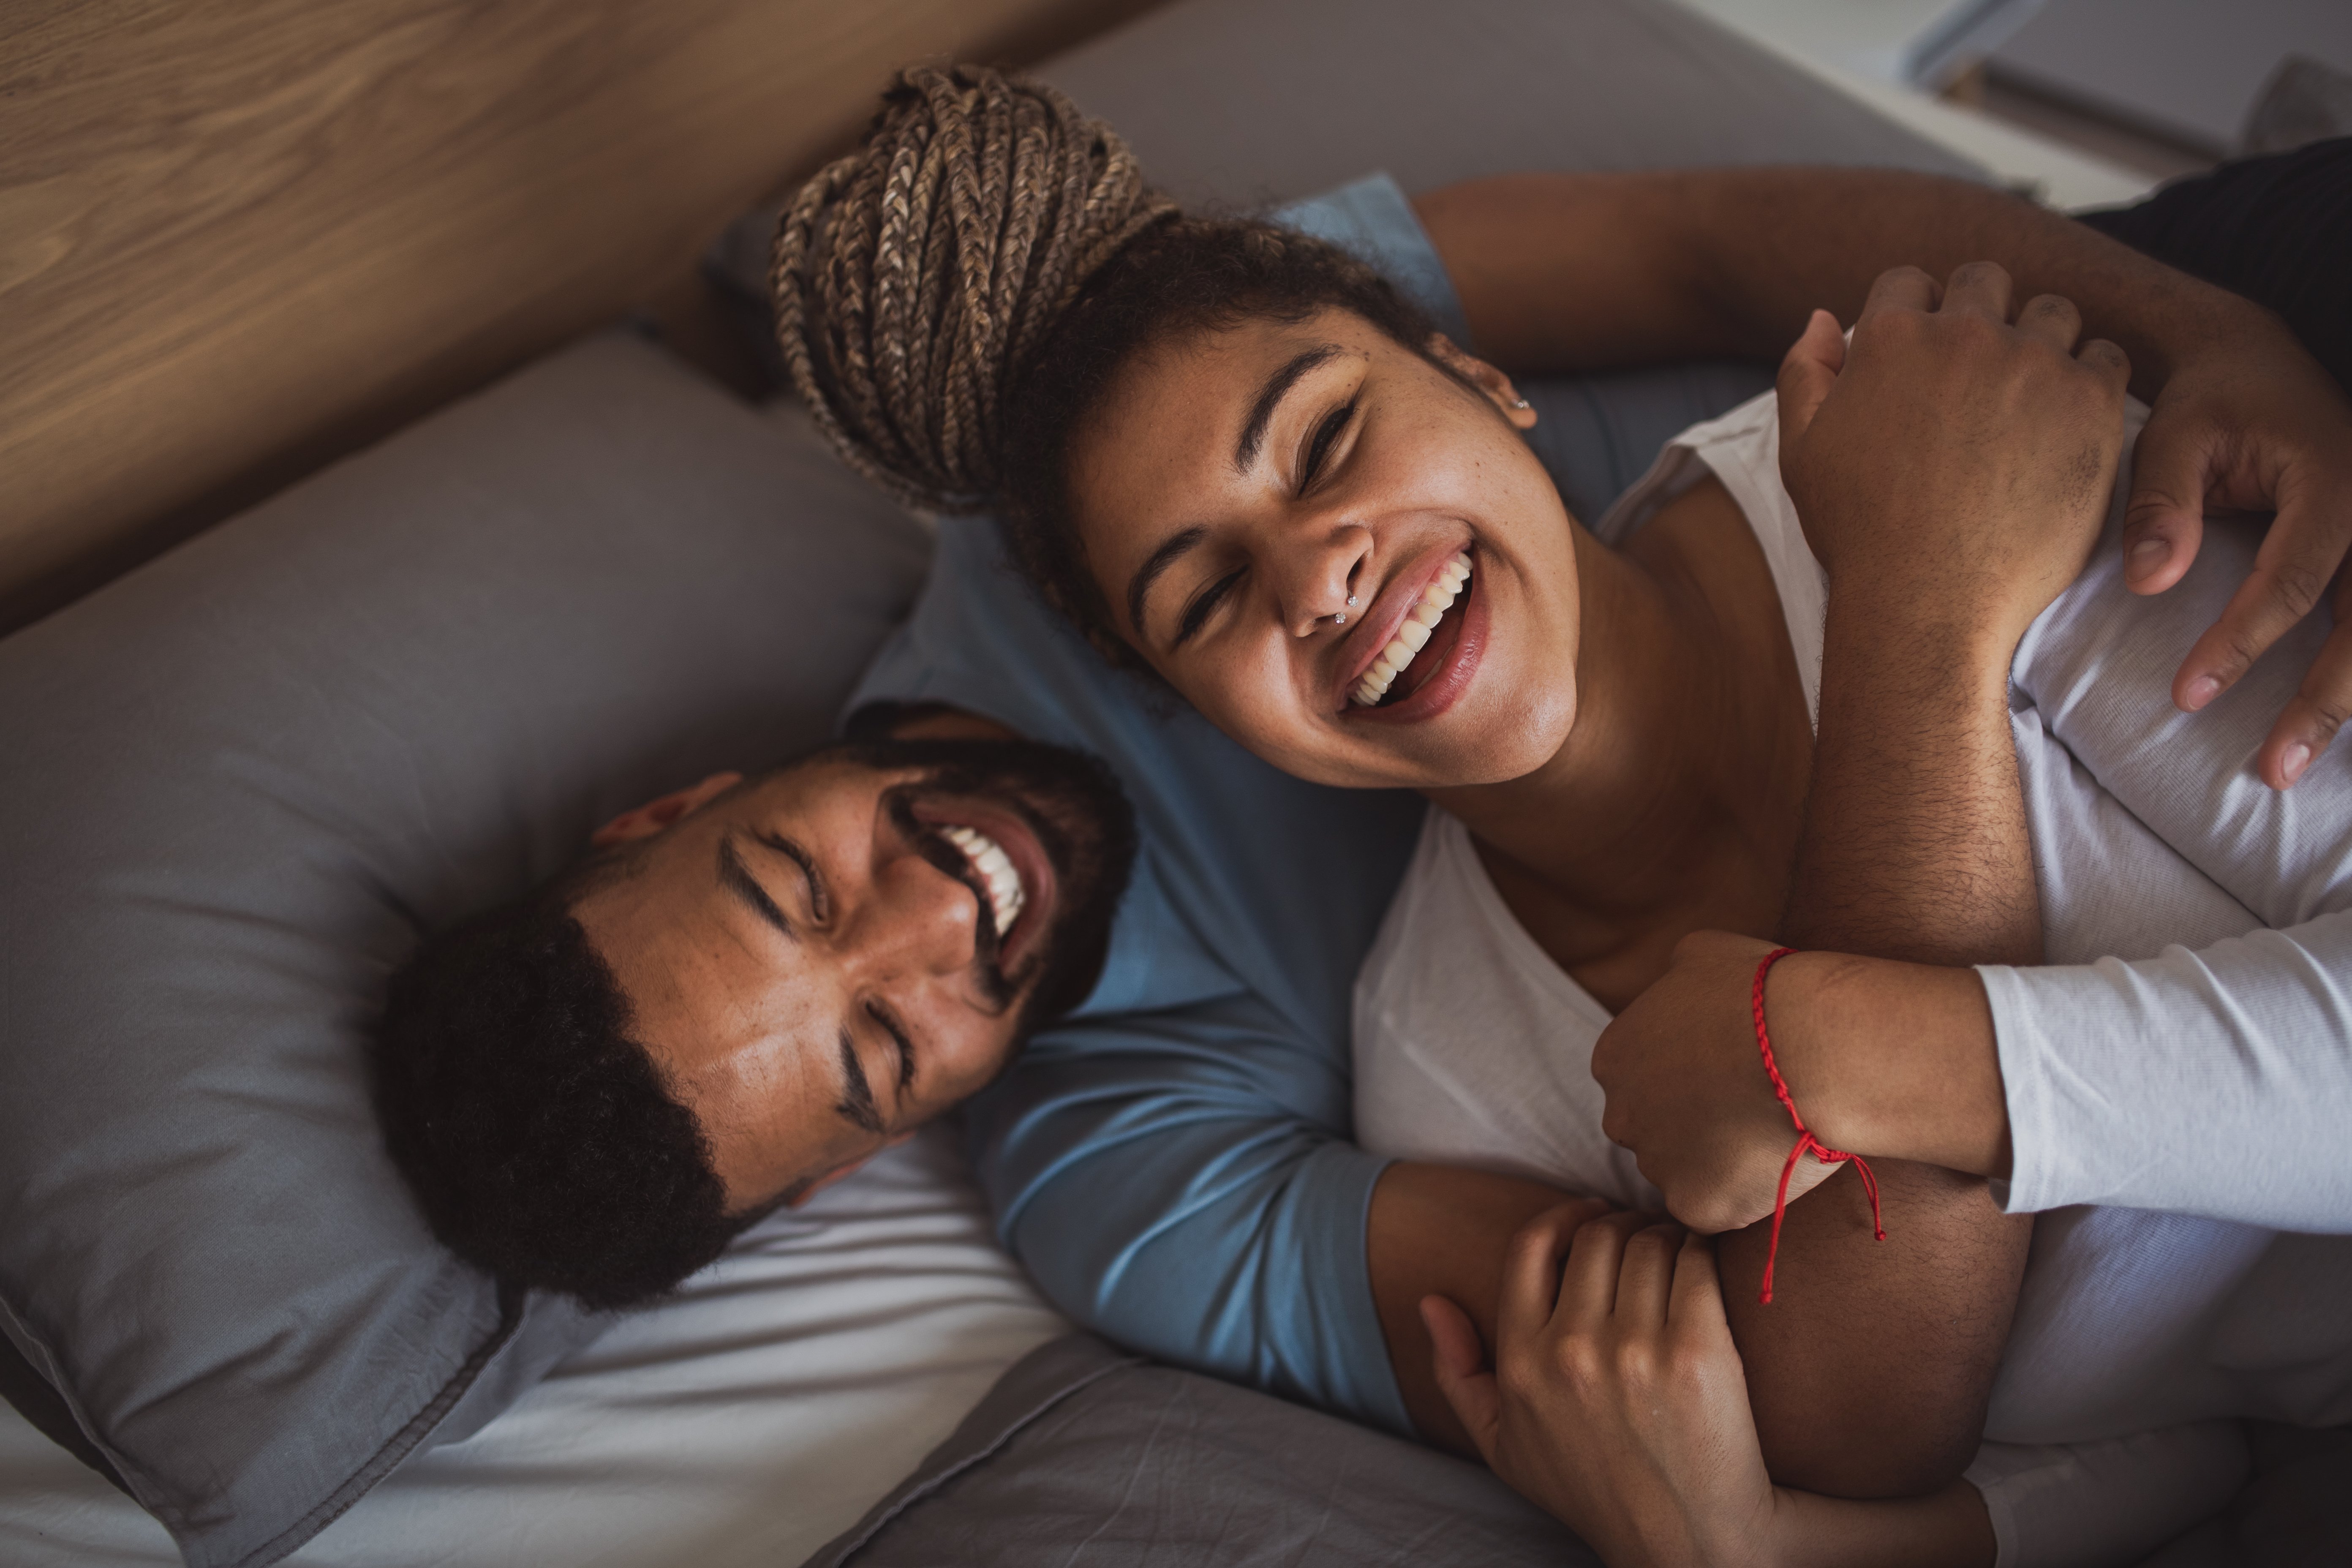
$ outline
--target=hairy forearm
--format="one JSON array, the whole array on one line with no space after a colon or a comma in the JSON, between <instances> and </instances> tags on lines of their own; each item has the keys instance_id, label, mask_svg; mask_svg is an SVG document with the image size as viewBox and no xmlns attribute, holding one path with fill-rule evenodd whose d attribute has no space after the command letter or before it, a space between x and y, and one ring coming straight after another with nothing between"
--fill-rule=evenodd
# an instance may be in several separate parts
<instances>
[{"instance_id":1,"label":"hairy forearm","mask_svg":"<svg viewBox=\"0 0 2352 1568\"><path fill-rule=\"evenodd\" d=\"M1874 1160L1885 1216L1886 1240L1873 1241L1869 1206L1855 1172L1843 1169L1788 1210L1775 1268L1774 1300L1758 1299L1769 1242L1770 1221L1718 1238L1717 1256L1727 1320L1742 1359L1762 1455L1775 1482L1841 1498L1885 1499L1930 1495L1957 1479L1977 1449L2024 1262L2031 1225L2000 1214L1982 1181L1924 1164Z\"/></svg>"},{"instance_id":2,"label":"hairy forearm","mask_svg":"<svg viewBox=\"0 0 2352 1568\"><path fill-rule=\"evenodd\" d=\"M1790 946L1864 953L1922 964L2038 963L2042 946L2039 907L2006 700L2006 653L1969 628L1906 624L1916 606L1879 615L1863 595L1833 583L1827 622L1813 770L1797 864L1780 935Z\"/></svg>"},{"instance_id":3,"label":"hairy forearm","mask_svg":"<svg viewBox=\"0 0 2352 1568\"><path fill-rule=\"evenodd\" d=\"M1768 1460L1777 1479L1844 1496L1891 1496L1929 1489L1953 1479L1974 1451L2011 1315L2032 1225L2000 1213L1981 1180L1934 1166L1884 1160L1878 1164L1889 1239L1873 1244L1858 1179L1849 1170L1789 1212L1781 1243L1780 1299L1762 1306L1754 1294L1769 1243L1767 1225L1726 1238L1721 1249L1727 1312L1745 1359ZM1812 785L1783 940L1793 946L1877 954L1924 964L2038 961L2042 945L2038 908L1999 660L1958 628L1912 628L1898 640L1859 593L1842 606L1833 583ZM1902 1035L1867 1032L1894 1016L1860 1014L1836 1072L1860 1082L1880 1081L1882 1059L1905 1047ZM1811 1118L1831 1072L1819 1058L1791 1091ZM1808 1392L1812 1419L1783 1423L1771 1415L1797 1405L1792 1386ZM1832 1119L1819 1129L1832 1140L1846 1129Z\"/></svg>"},{"instance_id":4,"label":"hairy forearm","mask_svg":"<svg viewBox=\"0 0 2352 1568\"><path fill-rule=\"evenodd\" d=\"M1997 260L2015 277L2020 300L2048 291L2074 300L2091 334L2116 341L2133 360L2136 390L2147 396L2182 359L2243 331L2277 329L2269 313L2022 198L1968 182L1897 171L1779 167L1621 174L1527 174L1467 182L1418 196L1416 208L1459 291L1479 352L1508 370L1528 373L1583 371L1698 356L1779 357L1817 307L1853 321L1876 276L1893 266L1915 265L1939 279L1969 260Z\"/></svg>"}]
</instances>

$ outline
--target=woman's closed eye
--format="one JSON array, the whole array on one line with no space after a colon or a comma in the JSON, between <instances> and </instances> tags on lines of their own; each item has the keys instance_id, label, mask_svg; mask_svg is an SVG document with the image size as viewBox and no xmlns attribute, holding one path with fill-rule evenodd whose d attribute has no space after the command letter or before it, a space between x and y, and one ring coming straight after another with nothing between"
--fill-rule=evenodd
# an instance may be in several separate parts
<instances>
[{"instance_id":1,"label":"woman's closed eye","mask_svg":"<svg viewBox=\"0 0 2352 1568\"><path fill-rule=\"evenodd\" d=\"M1243 575L1243 569L1237 568L1204 586L1186 605L1171 647L1181 647L1199 631L1220 603L1223 601L1239 583Z\"/></svg>"},{"instance_id":2,"label":"woman's closed eye","mask_svg":"<svg viewBox=\"0 0 2352 1568\"><path fill-rule=\"evenodd\" d=\"M1298 490L1303 494L1312 484L1320 471L1330 449L1344 433L1357 408L1357 404L1352 400L1331 410L1314 428L1299 466Z\"/></svg>"},{"instance_id":3,"label":"woman's closed eye","mask_svg":"<svg viewBox=\"0 0 2352 1568\"><path fill-rule=\"evenodd\" d=\"M1310 431L1297 467L1297 491L1302 494L1309 489L1325 467L1332 447L1343 437L1358 408L1353 399L1330 410ZM1185 606L1171 648L1182 647L1205 626L1210 616L1241 582L1244 571L1239 567L1207 584Z\"/></svg>"}]
</instances>

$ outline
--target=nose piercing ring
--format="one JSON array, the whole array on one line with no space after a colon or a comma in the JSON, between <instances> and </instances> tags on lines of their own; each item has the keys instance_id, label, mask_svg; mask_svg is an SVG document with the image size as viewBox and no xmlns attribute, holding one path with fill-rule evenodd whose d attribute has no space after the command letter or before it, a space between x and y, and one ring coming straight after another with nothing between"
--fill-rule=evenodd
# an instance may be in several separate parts
<instances>
[{"instance_id":1,"label":"nose piercing ring","mask_svg":"<svg viewBox=\"0 0 2352 1568\"><path fill-rule=\"evenodd\" d=\"M1345 611L1335 614L1332 617L1335 626L1344 625L1346 618ZM1355 606L1359 601L1358 596L1350 595L1346 603L1350 606Z\"/></svg>"},{"instance_id":2,"label":"nose piercing ring","mask_svg":"<svg viewBox=\"0 0 2352 1568\"><path fill-rule=\"evenodd\" d=\"M1528 401L1523 398L1514 399L1512 405L1514 409L1524 410L1530 406Z\"/></svg>"}]
</instances>

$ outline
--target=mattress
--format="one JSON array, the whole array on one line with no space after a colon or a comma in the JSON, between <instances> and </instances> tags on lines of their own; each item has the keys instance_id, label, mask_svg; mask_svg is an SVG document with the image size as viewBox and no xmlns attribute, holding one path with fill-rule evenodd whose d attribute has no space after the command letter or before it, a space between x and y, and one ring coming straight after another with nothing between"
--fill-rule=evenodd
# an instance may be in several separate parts
<instances>
[{"instance_id":1,"label":"mattress","mask_svg":"<svg viewBox=\"0 0 2352 1568\"><path fill-rule=\"evenodd\" d=\"M545 1563L602 1568L748 1564L788 1568L845 1529L948 1436L1008 1365L1067 1328L996 1243L952 1127L938 1123L797 1210L770 1217L660 1309L629 1316L474 1436L411 1460L288 1562L311 1568L408 1568L444 1563ZM159 1523L5 1405L0 1405L0 1561L15 1568L173 1568L181 1559Z\"/></svg>"}]
</instances>

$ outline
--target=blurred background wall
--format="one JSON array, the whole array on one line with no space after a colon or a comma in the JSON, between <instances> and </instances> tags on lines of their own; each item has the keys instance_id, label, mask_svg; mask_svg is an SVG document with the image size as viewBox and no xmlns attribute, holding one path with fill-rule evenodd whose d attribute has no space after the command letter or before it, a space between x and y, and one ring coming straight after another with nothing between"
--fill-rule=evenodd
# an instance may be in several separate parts
<instances>
[{"instance_id":1,"label":"blurred background wall","mask_svg":"<svg viewBox=\"0 0 2352 1568\"><path fill-rule=\"evenodd\" d=\"M2352 0L1684 0L1680 2L1800 60L1919 129L1937 128L1945 141L1975 142L1977 153L1998 170L2013 160L2019 134L2071 149L2075 163L2042 181L2061 205L2116 199L2120 191L2203 169L2222 157L2300 143L2306 130L2352 132Z\"/></svg>"},{"instance_id":2,"label":"blurred background wall","mask_svg":"<svg viewBox=\"0 0 2352 1568\"><path fill-rule=\"evenodd\" d=\"M1160 0L0 0L0 634L36 617L183 537L579 332L635 310L655 317L675 346L724 375L730 349L693 272L697 253L735 214L789 184L852 140L892 68L933 54L1024 64L1152 8ZM1758 40L2059 207L2118 203L2237 150L2352 127L2352 0L1659 0L1689 6Z\"/></svg>"},{"instance_id":3,"label":"blurred background wall","mask_svg":"<svg viewBox=\"0 0 2352 1568\"><path fill-rule=\"evenodd\" d=\"M694 333L696 254L740 209L805 173L854 138L891 68L928 54L1024 63L1151 7L1139 0L0 0L0 632L25 623L178 539L582 331L640 306Z\"/></svg>"}]
</instances>

